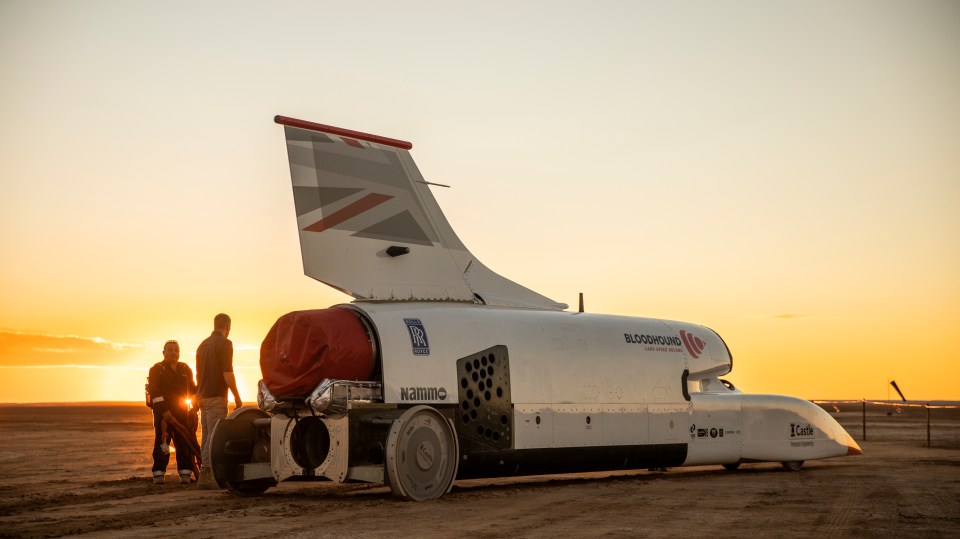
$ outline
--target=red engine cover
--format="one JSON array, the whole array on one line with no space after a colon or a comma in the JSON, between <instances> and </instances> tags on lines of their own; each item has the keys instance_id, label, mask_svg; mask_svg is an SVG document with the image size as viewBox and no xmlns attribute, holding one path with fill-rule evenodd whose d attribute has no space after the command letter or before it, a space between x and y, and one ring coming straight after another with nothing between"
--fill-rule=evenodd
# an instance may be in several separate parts
<instances>
[{"instance_id":1,"label":"red engine cover","mask_svg":"<svg viewBox=\"0 0 960 539\"><path fill-rule=\"evenodd\" d=\"M369 380L374 367L372 347L366 332L357 315L346 308L331 307L327 309L291 312L280 317L269 331L261 346L260 363L263 379L268 389L276 397L307 396L323 379Z\"/></svg>"}]
</instances>

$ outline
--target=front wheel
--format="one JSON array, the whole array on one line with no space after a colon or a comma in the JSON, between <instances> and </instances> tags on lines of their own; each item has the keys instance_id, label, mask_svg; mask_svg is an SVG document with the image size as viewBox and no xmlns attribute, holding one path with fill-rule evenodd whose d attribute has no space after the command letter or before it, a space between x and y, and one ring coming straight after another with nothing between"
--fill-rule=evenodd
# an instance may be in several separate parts
<instances>
[{"instance_id":1,"label":"front wheel","mask_svg":"<svg viewBox=\"0 0 960 539\"><path fill-rule=\"evenodd\" d=\"M803 466L804 461L786 461L781 463L784 469L794 472L800 471Z\"/></svg>"}]
</instances>

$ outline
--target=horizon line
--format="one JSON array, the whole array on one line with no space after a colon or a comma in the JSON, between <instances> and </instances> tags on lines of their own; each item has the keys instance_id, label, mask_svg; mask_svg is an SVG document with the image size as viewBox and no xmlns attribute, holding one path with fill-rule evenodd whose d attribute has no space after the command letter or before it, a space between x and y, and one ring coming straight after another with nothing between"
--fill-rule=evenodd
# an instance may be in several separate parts
<instances>
[{"instance_id":1,"label":"horizon line","mask_svg":"<svg viewBox=\"0 0 960 539\"><path fill-rule=\"evenodd\" d=\"M919 405L939 403L946 403L960 405L960 400L942 399L932 399L920 400L912 399L908 401L887 399L804 399L817 404L854 404L864 402L868 404L877 403L888 405ZM48 402L0 402L0 406L47 406L80 405L123 406L130 405L135 405L147 408L144 401L138 400L94 400L92 401L70 401Z\"/></svg>"}]
</instances>

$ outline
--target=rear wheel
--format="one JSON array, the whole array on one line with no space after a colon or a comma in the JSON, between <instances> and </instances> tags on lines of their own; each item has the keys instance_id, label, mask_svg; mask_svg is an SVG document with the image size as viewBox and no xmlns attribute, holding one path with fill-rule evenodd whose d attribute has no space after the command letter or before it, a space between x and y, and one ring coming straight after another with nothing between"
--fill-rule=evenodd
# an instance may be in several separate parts
<instances>
[{"instance_id":1,"label":"rear wheel","mask_svg":"<svg viewBox=\"0 0 960 539\"><path fill-rule=\"evenodd\" d=\"M250 406L234 410L229 416L218 423L211 437L210 454L212 472L219 487L228 490L231 494L241 497L256 496L277 484L270 470L270 449L269 426L257 425L258 420L269 419L269 415L256 407ZM259 464L261 469L254 477L250 477L251 472L245 468L250 464Z\"/></svg>"},{"instance_id":2,"label":"rear wheel","mask_svg":"<svg viewBox=\"0 0 960 539\"><path fill-rule=\"evenodd\" d=\"M800 471L803 466L804 461L786 461L781 463L784 469L788 470L793 472Z\"/></svg>"},{"instance_id":3,"label":"rear wheel","mask_svg":"<svg viewBox=\"0 0 960 539\"><path fill-rule=\"evenodd\" d=\"M455 432L449 421L433 408L421 405L409 409L391 425L387 439L385 464L389 485L394 494L416 502L437 498L450 490L457 471L459 449Z\"/></svg>"},{"instance_id":4,"label":"rear wheel","mask_svg":"<svg viewBox=\"0 0 960 539\"><path fill-rule=\"evenodd\" d=\"M730 463L721 465L727 470L730 471L735 471L739 468L741 463L740 462L736 462L734 463Z\"/></svg>"}]
</instances>

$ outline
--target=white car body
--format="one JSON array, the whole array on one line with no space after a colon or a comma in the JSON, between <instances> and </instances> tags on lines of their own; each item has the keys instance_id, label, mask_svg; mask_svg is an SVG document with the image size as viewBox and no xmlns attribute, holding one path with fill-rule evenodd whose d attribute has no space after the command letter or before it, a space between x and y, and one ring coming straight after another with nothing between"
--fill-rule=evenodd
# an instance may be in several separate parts
<instances>
[{"instance_id":1,"label":"white car body","mask_svg":"<svg viewBox=\"0 0 960 539\"><path fill-rule=\"evenodd\" d=\"M565 306L498 275L481 264L456 237L409 154L409 143L278 116L276 122L285 125L305 273L355 297L356 302L338 308L351 310L367 331L376 380L326 380L306 399L282 402L261 382L260 407L236 410L214 433L214 473L220 485L239 495L257 494L280 481L296 479L356 480L387 483L399 496L418 501L447 493L456 478L718 464L732 469L744 462L779 461L796 470L805 461L861 453L858 445L831 416L809 401L785 396L744 394L720 378L732 370L731 352L720 336L706 327L683 322L565 311Z\"/></svg>"}]
</instances>

